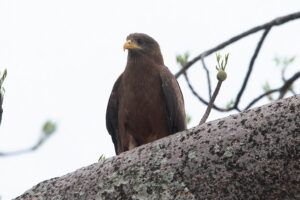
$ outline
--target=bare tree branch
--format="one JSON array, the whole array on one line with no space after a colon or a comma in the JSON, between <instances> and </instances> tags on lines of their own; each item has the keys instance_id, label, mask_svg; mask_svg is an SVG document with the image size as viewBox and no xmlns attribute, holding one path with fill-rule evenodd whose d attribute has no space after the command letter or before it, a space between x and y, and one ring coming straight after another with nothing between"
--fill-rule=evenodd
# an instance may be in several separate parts
<instances>
[{"instance_id":1,"label":"bare tree branch","mask_svg":"<svg viewBox=\"0 0 300 200\"><path fill-rule=\"evenodd\" d=\"M0 157L9 156L13 156L22 154L31 152L36 150L42 146L45 142L56 130L56 124L51 121L46 121L46 122L43 126L41 134L39 139L36 144L29 148L24 149L20 150L18 150L10 152L0 152Z\"/></svg>"},{"instance_id":2,"label":"bare tree branch","mask_svg":"<svg viewBox=\"0 0 300 200\"><path fill-rule=\"evenodd\" d=\"M2 105L3 103L3 97L1 93L1 90L0 92L0 126L1 124L3 111ZM0 87L0 89L1 89L1 88Z\"/></svg>"},{"instance_id":3,"label":"bare tree branch","mask_svg":"<svg viewBox=\"0 0 300 200\"><path fill-rule=\"evenodd\" d=\"M256 103L261 99L266 96L273 93L278 92L280 92L280 94L285 94L283 91L287 91L288 89L293 83L294 82L299 78L300 78L300 71L298 72L291 77L291 78L286 81L284 85L276 89L273 89L266 92L258 96L258 97L254 99L246 106L244 110L246 110L248 109ZM282 97L284 96L280 95L278 99L284 98Z\"/></svg>"},{"instance_id":4,"label":"bare tree branch","mask_svg":"<svg viewBox=\"0 0 300 200\"><path fill-rule=\"evenodd\" d=\"M241 97L244 92L248 81L252 71L254 64L255 61L263 43L265 39L271 28L270 26L268 29L267 27L263 34L259 42L251 59L246 76L245 76L243 84L236 98L235 103L233 107L234 108L238 108L238 105Z\"/></svg>"},{"instance_id":5,"label":"bare tree branch","mask_svg":"<svg viewBox=\"0 0 300 200\"><path fill-rule=\"evenodd\" d=\"M38 142L33 146L29 148L19 150L8 152L0 152L0 157L11 156L15 156L23 154L32 152L36 150L40 147L41 147L44 142L44 138L42 142L41 140Z\"/></svg>"},{"instance_id":6,"label":"bare tree branch","mask_svg":"<svg viewBox=\"0 0 300 200\"><path fill-rule=\"evenodd\" d=\"M3 104L4 92L5 91L3 87L2 86L5 79L7 75L7 70L5 69L1 75L1 71L0 74L0 126L1 124L3 111L2 104Z\"/></svg>"},{"instance_id":7,"label":"bare tree branch","mask_svg":"<svg viewBox=\"0 0 300 200\"><path fill-rule=\"evenodd\" d=\"M286 81L284 85L280 88L280 94L279 99L283 98L285 94L289 89L295 80L297 80L300 76L300 72L297 72L297 73L292 76L294 77L292 77L288 80Z\"/></svg>"},{"instance_id":8,"label":"bare tree branch","mask_svg":"<svg viewBox=\"0 0 300 200\"><path fill-rule=\"evenodd\" d=\"M177 78L181 75L187 70L196 62L202 58L204 58L209 55L243 38L258 31L273 27L274 26L278 26L290 21L300 18L300 12L296 12L288 15L276 18L267 23L251 28L251 29L231 38L228 40L222 43L211 49L205 51L187 63L186 64L183 68L176 73L175 76Z\"/></svg>"},{"instance_id":9,"label":"bare tree branch","mask_svg":"<svg viewBox=\"0 0 300 200\"><path fill-rule=\"evenodd\" d=\"M262 94L256 98L252 100L244 110L247 110L248 109L256 103L261 99L266 96L275 92L277 92L280 90L278 89L273 89L271 90L270 90Z\"/></svg>"},{"instance_id":10,"label":"bare tree branch","mask_svg":"<svg viewBox=\"0 0 300 200\"><path fill-rule=\"evenodd\" d=\"M244 81L235 99L233 105L228 108L222 108L217 106L213 103L213 108L218 111L223 112L227 112L233 110L242 111L239 107L239 103L248 83L250 76L252 72L255 61L258 55L264 41L269 32L273 26L277 26L285 23L292 20L300 18L300 11L295 13L291 14L281 17L276 18L267 23L263 24L264 25L257 26L226 41L209 50L205 51L190 61L185 64L183 68L174 76L177 78L183 73L188 85L192 92L200 101L206 105L210 104L196 92L189 80L186 74L186 70L192 65L199 60L201 60L203 67L206 72L207 77L209 94L209 98L211 98L211 83L208 70L204 62L204 58L212 53L225 47L230 44L235 42L244 37L261 30L265 30L261 37L257 45L249 64L248 70L245 76ZM283 76L284 84L283 86L277 89L270 90L254 99L249 104L246 108L247 109L253 105L258 101L264 97L272 93L276 92L280 92L279 98L282 98L289 91L295 94L291 87L291 86L294 81L290 82L286 81Z\"/></svg>"},{"instance_id":11,"label":"bare tree branch","mask_svg":"<svg viewBox=\"0 0 300 200\"><path fill-rule=\"evenodd\" d=\"M208 85L208 89L209 99L211 99L211 93L212 95L211 88L211 83L210 76L208 68L207 69L203 56L201 59L202 65L206 73L207 81Z\"/></svg>"},{"instance_id":12,"label":"bare tree branch","mask_svg":"<svg viewBox=\"0 0 300 200\"><path fill-rule=\"evenodd\" d=\"M10 156L14 156L23 154L31 152L37 149L40 145L34 145L33 147L26 149L19 150L10 152L0 152L0 157Z\"/></svg>"}]
</instances>

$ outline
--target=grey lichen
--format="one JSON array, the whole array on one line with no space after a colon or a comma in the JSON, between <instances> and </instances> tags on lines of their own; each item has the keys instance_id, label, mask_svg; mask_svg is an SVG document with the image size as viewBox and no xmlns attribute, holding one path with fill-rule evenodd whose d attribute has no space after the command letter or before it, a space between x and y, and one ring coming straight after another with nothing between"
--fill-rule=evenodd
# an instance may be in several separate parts
<instances>
[{"instance_id":1,"label":"grey lichen","mask_svg":"<svg viewBox=\"0 0 300 200\"><path fill-rule=\"evenodd\" d=\"M225 153L224 152L224 157L229 158L233 156L232 149L233 151L232 147L227 147Z\"/></svg>"}]
</instances>

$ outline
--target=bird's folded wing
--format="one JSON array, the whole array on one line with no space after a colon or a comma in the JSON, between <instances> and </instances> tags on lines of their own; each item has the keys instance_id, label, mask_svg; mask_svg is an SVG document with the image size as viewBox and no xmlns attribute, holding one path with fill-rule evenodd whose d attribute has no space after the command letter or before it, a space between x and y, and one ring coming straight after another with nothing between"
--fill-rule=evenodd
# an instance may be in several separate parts
<instances>
[{"instance_id":1,"label":"bird's folded wing","mask_svg":"<svg viewBox=\"0 0 300 200\"><path fill-rule=\"evenodd\" d=\"M175 78L168 69L167 67L163 67L165 68L160 72L161 82L162 86L163 96L165 100L167 113L167 118L169 129L171 133L175 133L186 129L186 124L185 113L183 96L181 90L177 81Z\"/></svg>"},{"instance_id":2,"label":"bird's folded wing","mask_svg":"<svg viewBox=\"0 0 300 200\"><path fill-rule=\"evenodd\" d=\"M109 100L106 112L106 126L108 131L112 138L114 145L116 153L117 155L118 151L118 131L119 133L118 126L118 91L120 83L122 78L122 74L121 74L115 83L112 90Z\"/></svg>"}]
</instances>

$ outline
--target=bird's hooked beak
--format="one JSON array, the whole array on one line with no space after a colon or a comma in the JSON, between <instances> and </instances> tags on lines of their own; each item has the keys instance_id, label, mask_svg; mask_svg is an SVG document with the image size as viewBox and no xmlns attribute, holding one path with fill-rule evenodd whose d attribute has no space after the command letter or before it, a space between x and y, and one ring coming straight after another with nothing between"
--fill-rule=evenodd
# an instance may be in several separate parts
<instances>
[{"instance_id":1,"label":"bird's hooked beak","mask_svg":"<svg viewBox=\"0 0 300 200\"><path fill-rule=\"evenodd\" d=\"M125 50L126 49L141 49L141 47L139 46L134 42L130 40L127 40L124 45L123 48L124 52Z\"/></svg>"}]
</instances>

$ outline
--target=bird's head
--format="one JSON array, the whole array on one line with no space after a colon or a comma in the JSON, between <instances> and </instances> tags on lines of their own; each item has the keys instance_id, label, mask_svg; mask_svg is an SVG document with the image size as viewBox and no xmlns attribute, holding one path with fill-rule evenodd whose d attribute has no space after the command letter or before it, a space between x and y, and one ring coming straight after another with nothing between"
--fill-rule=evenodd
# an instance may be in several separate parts
<instances>
[{"instance_id":1,"label":"bird's head","mask_svg":"<svg viewBox=\"0 0 300 200\"><path fill-rule=\"evenodd\" d=\"M124 51L127 49L129 58L134 57L136 58L141 57L147 57L149 58L163 63L163 59L161 53L159 45L153 38L145 34L141 33L134 33L127 36L126 41L123 47Z\"/></svg>"}]
</instances>

